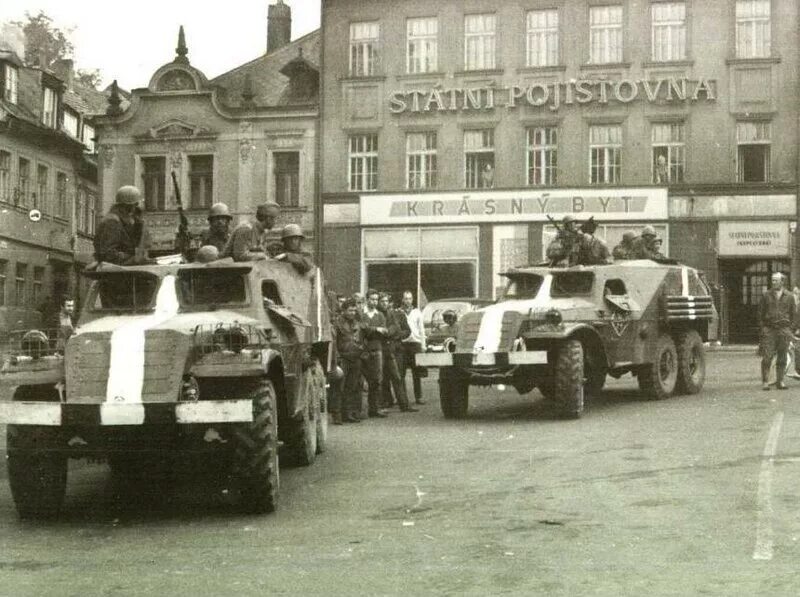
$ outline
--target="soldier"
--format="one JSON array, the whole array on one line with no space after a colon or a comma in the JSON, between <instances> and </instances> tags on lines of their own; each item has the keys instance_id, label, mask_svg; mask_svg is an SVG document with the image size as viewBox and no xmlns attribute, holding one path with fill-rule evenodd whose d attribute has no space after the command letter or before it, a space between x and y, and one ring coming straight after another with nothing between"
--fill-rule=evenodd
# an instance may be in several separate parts
<instances>
[{"instance_id":1,"label":"soldier","mask_svg":"<svg viewBox=\"0 0 800 597\"><path fill-rule=\"evenodd\" d=\"M344 375L339 391L335 392L331 407L334 424L349 423L356 423L360 422L361 399L362 359L365 349L363 341L363 328L358 318L357 305L353 299L347 299L342 304L341 315L335 324L337 348L339 363Z\"/></svg>"},{"instance_id":2,"label":"soldier","mask_svg":"<svg viewBox=\"0 0 800 597\"><path fill-rule=\"evenodd\" d=\"M134 186L126 185L119 188L116 194L115 203L100 223L94 239L95 258L97 262L106 262L121 265L131 265L149 262L142 250L137 250L139 240L145 234L143 221L141 225L143 231L137 232L135 224L134 213L141 199L141 192Z\"/></svg>"},{"instance_id":3,"label":"soldier","mask_svg":"<svg viewBox=\"0 0 800 597\"><path fill-rule=\"evenodd\" d=\"M555 239L550 242L546 250L546 256L551 265L576 265L579 260L579 233L577 229L577 220L571 215L565 215L562 219L561 227L559 228Z\"/></svg>"},{"instance_id":4,"label":"soldier","mask_svg":"<svg viewBox=\"0 0 800 597\"><path fill-rule=\"evenodd\" d=\"M219 202L212 205L209 211L208 216L209 228L201 232L200 237L200 242L201 246L210 245L214 245L221 254L223 252L231 236L230 229L230 224L232 220L228 206L224 203Z\"/></svg>"},{"instance_id":5,"label":"soldier","mask_svg":"<svg viewBox=\"0 0 800 597\"><path fill-rule=\"evenodd\" d=\"M409 404L404 382L400 372L403 370L403 356L401 344L402 340L410 335L410 330L405 313L393 308L390 304L390 297L388 293L380 293L378 308L386 319L387 334L383 338L383 389L384 405L389 405L391 398L390 390L393 391L400 410L404 412L414 412L418 410Z\"/></svg>"},{"instance_id":6,"label":"soldier","mask_svg":"<svg viewBox=\"0 0 800 597\"><path fill-rule=\"evenodd\" d=\"M579 256L578 263L584 265L599 265L612 263L613 259L606 243L593 235L598 227L592 216L581 227L581 231L579 234Z\"/></svg>"},{"instance_id":7,"label":"soldier","mask_svg":"<svg viewBox=\"0 0 800 597\"><path fill-rule=\"evenodd\" d=\"M787 363L788 350L793 337L793 331L796 326L797 306L793 295L784 289L784 279L781 273L775 272L771 278L771 288L762 296L759 308L759 323L761 334L759 350L762 357L761 366L762 389L766 391L770 390L769 375L772 361L777 355L776 364L776 387L781 390L787 389L783 381Z\"/></svg>"},{"instance_id":8,"label":"soldier","mask_svg":"<svg viewBox=\"0 0 800 597\"><path fill-rule=\"evenodd\" d=\"M302 242L305 237L299 225L295 224L287 224L282 231L282 240L284 252L276 256L275 259L286 261L292 264L297 271L303 276L315 266L309 253L302 251Z\"/></svg>"},{"instance_id":9,"label":"soldier","mask_svg":"<svg viewBox=\"0 0 800 597\"><path fill-rule=\"evenodd\" d=\"M630 259L634 248L634 242L637 237L634 231L624 231L621 242L614 247L612 254L613 258L623 260Z\"/></svg>"},{"instance_id":10,"label":"soldier","mask_svg":"<svg viewBox=\"0 0 800 597\"><path fill-rule=\"evenodd\" d=\"M236 227L220 256L224 258L231 257L237 262L262 260L267 258L263 244L263 235L273 227L281 209L275 202L268 202L257 207L254 221L240 224Z\"/></svg>"},{"instance_id":11,"label":"soldier","mask_svg":"<svg viewBox=\"0 0 800 597\"><path fill-rule=\"evenodd\" d=\"M641 235L634 240L633 244L633 248L631 252L631 259L653 259L657 258L657 254L655 250L654 243L656 236L655 230L652 225L647 225L642 230Z\"/></svg>"}]
</instances>

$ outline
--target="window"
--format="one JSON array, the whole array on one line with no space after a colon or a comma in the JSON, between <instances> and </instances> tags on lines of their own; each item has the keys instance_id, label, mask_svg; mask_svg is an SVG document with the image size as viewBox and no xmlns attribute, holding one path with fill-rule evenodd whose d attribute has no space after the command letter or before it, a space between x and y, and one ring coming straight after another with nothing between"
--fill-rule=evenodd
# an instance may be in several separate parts
<instances>
[{"instance_id":1,"label":"window","mask_svg":"<svg viewBox=\"0 0 800 597\"><path fill-rule=\"evenodd\" d=\"M279 205L287 207L295 207L299 205L299 152L274 152L275 176L275 200Z\"/></svg>"},{"instance_id":2,"label":"window","mask_svg":"<svg viewBox=\"0 0 800 597\"><path fill-rule=\"evenodd\" d=\"M437 71L438 65L438 20L434 17L429 18L411 18L407 20L407 73L424 73Z\"/></svg>"},{"instance_id":3,"label":"window","mask_svg":"<svg viewBox=\"0 0 800 597\"><path fill-rule=\"evenodd\" d=\"M527 66L532 67L557 65L559 60L558 15L558 10L532 10L527 13Z\"/></svg>"},{"instance_id":4,"label":"window","mask_svg":"<svg viewBox=\"0 0 800 597\"><path fill-rule=\"evenodd\" d=\"M97 214L97 197L92 193L88 193L86 202L87 210L86 233L93 236L96 228Z\"/></svg>"},{"instance_id":5,"label":"window","mask_svg":"<svg viewBox=\"0 0 800 597\"><path fill-rule=\"evenodd\" d=\"M11 184L11 154L6 151L0 150L0 201L10 203L12 195Z\"/></svg>"},{"instance_id":6,"label":"window","mask_svg":"<svg viewBox=\"0 0 800 597\"><path fill-rule=\"evenodd\" d=\"M494 131L490 129L484 130L477 130L465 131L464 136L465 171L465 188L494 188L495 157L494 140Z\"/></svg>"},{"instance_id":7,"label":"window","mask_svg":"<svg viewBox=\"0 0 800 597\"><path fill-rule=\"evenodd\" d=\"M52 128L56 128L58 111L58 98L56 90L48 87L43 87L43 104L42 121L44 125Z\"/></svg>"},{"instance_id":8,"label":"window","mask_svg":"<svg viewBox=\"0 0 800 597\"><path fill-rule=\"evenodd\" d=\"M496 68L495 45L495 14L490 14L465 15L465 70L473 70L492 69Z\"/></svg>"},{"instance_id":9,"label":"window","mask_svg":"<svg viewBox=\"0 0 800 597\"><path fill-rule=\"evenodd\" d=\"M74 138L78 139L78 135L79 123L78 116L70 110L64 110L64 117L63 128L65 132Z\"/></svg>"},{"instance_id":10,"label":"window","mask_svg":"<svg viewBox=\"0 0 800 597\"><path fill-rule=\"evenodd\" d=\"M654 123L651 130L652 154L653 182L657 184L679 183L684 181L685 161L685 127L683 123Z\"/></svg>"},{"instance_id":11,"label":"window","mask_svg":"<svg viewBox=\"0 0 800 597\"><path fill-rule=\"evenodd\" d=\"M16 267L15 292L15 304L18 306L23 306L27 304L26 289L27 268L27 264L17 262Z\"/></svg>"},{"instance_id":12,"label":"window","mask_svg":"<svg viewBox=\"0 0 800 597\"><path fill-rule=\"evenodd\" d=\"M76 211L76 224L79 231L87 235L93 235L95 230L96 208L96 196L85 188L79 187L78 189Z\"/></svg>"},{"instance_id":13,"label":"window","mask_svg":"<svg viewBox=\"0 0 800 597\"><path fill-rule=\"evenodd\" d=\"M148 211L157 211L165 209L165 195L166 158L163 156L145 157L141 158L142 170L142 179L144 193L145 209Z\"/></svg>"},{"instance_id":14,"label":"window","mask_svg":"<svg viewBox=\"0 0 800 597\"><path fill-rule=\"evenodd\" d=\"M360 22L350 24L350 76L372 76L378 72L378 58L379 24L375 22Z\"/></svg>"},{"instance_id":15,"label":"window","mask_svg":"<svg viewBox=\"0 0 800 597\"><path fill-rule=\"evenodd\" d=\"M193 155L188 157L189 165L190 193L190 207L194 209L209 208L213 202L213 155Z\"/></svg>"},{"instance_id":16,"label":"window","mask_svg":"<svg viewBox=\"0 0 800 597\"><path fill-rule=\"evenodd\" d=\"M159 284L159 277L148 273L111 272L101 275L93 285L89 302L93 310L122 310L143 312L151 310Z\"/></svg>"},{"instance_id":17,"label":"window","mask_svg":"<svg viewBox=\"0 0 800 597\"><path fill-rule=\"evenodd\" d=\"M652 4L652 28L651 32L652 60L660 62L682 60L686 58L686 8L684 2L658 2Z\"/></svg>"},{"instance_id":18,"label":"window","mask_svg":"<svg viewBox=\"0 0 800 597\"><path fill-rule=\"evenodd\" d=\"M736 56L740 58L754 58L769 57L771 53L771 47L770 0L736 0Z\"/></svg>"},{"instance_id":19,"label":"window","mask_svg":"<svg viewBox=\"0 0 800 597\"><path fill-rule=\"evenodd\" d=\"M241 304L247 302L247 280L244 274L238 270L222 270L211 271L195 270L184 270L178 273L178 287L181 306L186 307L220 304Z\"/></svg>"},{"instance_id":20,"label":"window","mask_svg":"<svg viewBox=\"0 0 800 597\"><path fill-rule=\"evenodd\" d=\"M14 199L14 205L26 206L28 202L28 197L30 193L30 161L24 158L20 157L18 161L17 186Z\"/></svg>"},{"instance_id":21,"label":"window","mask_svg":"<svg viewBox=\"0 0 800 597\"><path fill-rule=\"evenodd\" d=\"M75 223L79 232L84 232L85 226L86 193L84 188L78 187L76 196L75 217L76 222Z\"/></svg>"},{"instance_id":22,"label":"window","mask_svg":"<svg viewBox=\"0 0 800 597\"><path fill-rule=\"evenodd\" d=\"M369 191L377 189L378 175L377 171L378 165L378 138L376 134L361 134L349 136L349 191Z\"/></svg>"},{"instance_id":23,"label":"window","mask_svg":"<svg viewBox=\"0 0 800 597\"><path fill-rule=\"evenodd\" d=\"M82 142L87 149L88 153L96 153L95 138L95 132L94 127L84 123L83 129L83 133Z\"/></svg>"},{"instance_id":24,"label":"window","mask_svg":"<svg viewBox=\"0 0 800 597\"><path fill-rule=\"evenodd\" d=\"M6 283L8 272L8 262L5 260L0 260L0 306L6 306Z\"/></svg>"},{"instance_id":25,"label":"window","mask_svg":"<svg viewBox=\"0 0 800 597\"><path fill-rule=\"evenodd\" d=\"M56 204L55 209L58 216L63 218L67 218L67 188L68 180L67 175L59 171L56 175Z\"/></svg>"},{"instance_id":26,"label":"window","mask_svg":"<svg viewBox=\"0 0 800 597\"><path fill-rule=\"evenodd\" d=\"M557 181L557 127L533 127L527 129L527 184L532 186L547 185L555 185Z\"/></svg>"},{"instance_id":27,"label":"window","mask_svg":"<svg viewBox=\"0 0 800 597\"><path fill-rule=\"evenodd\" d=\"M44 267L33 267L32 302L34 307L39 306L43 296L43 288L45 269Z\"/></svg>"},{"instance_id":28,"label":"window","mask_svg":"<svg viewBox=\"0 0 800 597\"><path fill-rule=\"evenodd\" d=\"M621 125L596 125L590 127L590 182L596 184L612 184L620 182L622 136Z\"/></svg>"},{"instance_id":29,"label":"window","mask_svg":"<svg viewBox=\"0 0 800 597\"><path fill-rule=\"evenodd\" d=\"M4 64L3 75L4 73L3 96L6 101L15 104L18 102L18 73L17 68L9 64Z\"/></svg>"},{"instance_id":30,"label":"window","mask_svg":"<svg viewBox=\"0 0 800 597\"><path fill-rule=\"evenodd\" d=\"M47 167L41 164L37 164L37 188L36 192L33 196L33 208L46 211L49 197L48 181L49 177L49 171Z\"/></svg>"},{"instance_id":31,"label":"window","mask_svg":"<svg viewBox=\"0 0 800 597\"><path fill-rule=\"evenodd\" d=\"M537 298L536 297L544 280L542 276L535 274L516 274L508 275L509 280L504 292L504 299L509 300L520 300Z\"/></svg>"},{"instance_id":32,"label":"window","mask_svg":"<svg viewBox=\"0 0 800 597\"><path fill-rule=\"evenodd\" d=\"M553 274L552 279L550 292L552 297L560 297L590 294L594 280L594 272L559 272Z\"/></svg>"},{"instance_id":33,"label":"window","mask_svg":"<svg viewBox=\"0 0 800 597\"><path fill-rule=\"evenodd\" d=\"M432 188L436 187L437 163L437 136L436 132L407 133L406 140L407 170L407 189L421 189Z\"/></svg>"},{"instance_id":34,"label":"window","mask_svg":"<svg viewBox=\"0 0 800 597\"><path fill-rule=\"evenodd\" d=\"M596 6L590 8L590 63L597 64L621 62L623 57L623 34L622 23L623 11L621 6Z\"/></svg>"},{"instance_id":35,"label":"window","mask_svg":"<svg viewBox=\"0 0 800 597\"><path fill-rule=\"evenodd\" d=\"M737 153L737 163L738 169L737 178L738 182L769 182L770 148L770 122L738 122L736 127L738 152Z\"/></svg>"}]
</instances>

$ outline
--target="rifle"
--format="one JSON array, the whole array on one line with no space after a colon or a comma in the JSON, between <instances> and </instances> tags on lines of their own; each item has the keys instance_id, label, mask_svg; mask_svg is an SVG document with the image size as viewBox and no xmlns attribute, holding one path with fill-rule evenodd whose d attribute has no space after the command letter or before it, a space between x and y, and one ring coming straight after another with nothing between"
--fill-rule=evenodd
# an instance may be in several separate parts
<instances>
[{"instance_id":1,"label":"rifle","mask_svg":"<svg viewBox=\"0 0 800 597\"><path fill-rule=\"evenodd\" d=\"M563 231L559 223L553 217L548 214L546 214L547 219L548 219L555 228L557 232L557 237L561 237L563 233Z\"/></svg>"},{"instance_id":2,"label":"rifle","mask_svg":"<svg viewBox=\"0 0 800 597\"><path fill-rule=\"evenodd\" d=\"M173 169L171 175L179 219L179 223L178 232L176 238L176 249L182 254L186 256L189 252L191 240L188 229L188 220L185 214L182 203L181 194L176 175Z\"/></svg>"}]
</instances>

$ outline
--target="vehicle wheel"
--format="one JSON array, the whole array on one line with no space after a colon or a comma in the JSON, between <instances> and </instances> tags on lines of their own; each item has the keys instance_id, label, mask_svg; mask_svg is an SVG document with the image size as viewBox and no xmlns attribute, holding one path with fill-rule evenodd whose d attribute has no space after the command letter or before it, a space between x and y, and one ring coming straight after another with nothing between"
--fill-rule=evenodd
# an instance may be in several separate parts
<instances>
[{"instance_id":1,"label":"vehicle wheel","mask_svg":"<svg viewBox=\"0 0 800 597\"><path fill-rule=\"evenodd\" d=\"M467 416L469 395L469 381L463 377L448 371L448 369L440 368L439 385L440 403L442 412L445 418L450 419L462 419Z\"/></svg>"},{"instance_id":2,"label":"vehicle wheel","mask_svg":"<svg viewBox=\"0 0 800 597\"><path fill-rule=\"evenodd\" d=\"M32 426L9 425L7 431L7 465L10 488L20 519L47 519L56 517L59 513L65 497L67 478L67 455L57 450L59 434L50 429Z\"/></svg>"},{"instance_id":3,"label":"vehicle wheel","mask_svg":"<svg viewBox=\"0 0 800 597\"><path fill-rule=\"evenodd\" d=\"M292 419L286 422L287 429L286 438L284 442L284 453L290 464L294 466L308 466L314 463L317 452L318 422L320 415L320 403L314 392L313 377L313 366L307 369L303 375L302 381L301 394L305 402L302 415L299 419Z\"/></svg>"},{"instance_id":4,"label":"vehicle wheel","mask_svg":"<svg viewBox=\"0 0 800 597\"><path fill-rule=\"evenodd\" d=\"M328 432L328 408L327 399L326 378L322 366L316 360L314 366L309 369L312 371L312 379L314 391L314 395L318 408L316 415L316 453L319 454L324 452L326 448Z\"/></svg>"},{"instance_id":5,"label":"vehicle wheel","mask_svg":"<svg viewBox=\"0 0 800 597\"><path fill-rule=\"evenodd\" d=\"M554 398L554 384L552 376L547 378L541 378L537 380L536 385L542 395L546 401L552 401Z\"/></svg>"},{"instance_id":6,"label":"vehicle wheel","mask_svg":"<svg viewBox=\"0 0 800 597\"><path fill-rule=\"evenodd\" d=\"M675 390L678 374L678 357L674 341L669 335L663 334L658 338L653 363L642 366L639 370L637 377L640 389L649 399L663 399L669 397Z\"/></svg>"},{"instance_id":7,"label":"vehicle wheel","mask_svg":"<svg viewBox=\"0 0 800 597\"><path fill-rule=\"evenodd\" d=\"M253 412L253 422L237 425L234 434L235 449L233 473L241 492L241 506L244 511L252 513L267 513L275 511L279 477L276 402L276 394L271 380L260 379L251 393Z\"/></svg>"},{"instance_id":8,"label":"vehicle wheel","mask_svg":"<svg viewBox=\"0 0 800 597\"><path fill-rule=\"evenodd\" d=\"M678 333L676 339L676 345L678 364L676 387L676 394L696 394L702 389L705 379L706 369L704 349L701 337L697 331L689 330Z\"/></svg>"},{"instance_id":9,"label":"vehicle wheel","mask_svg":"<svg viewBox=\"0 0 800 597\"><path fill-rule=\"evenodd\" d=\"M580 417L584 409L584 365L583 346L579 340L568 340L561 345L556 356L554 383L554 397L561 405L562 412L565 417L576 419Z\"/></svg>"}]
</instances>

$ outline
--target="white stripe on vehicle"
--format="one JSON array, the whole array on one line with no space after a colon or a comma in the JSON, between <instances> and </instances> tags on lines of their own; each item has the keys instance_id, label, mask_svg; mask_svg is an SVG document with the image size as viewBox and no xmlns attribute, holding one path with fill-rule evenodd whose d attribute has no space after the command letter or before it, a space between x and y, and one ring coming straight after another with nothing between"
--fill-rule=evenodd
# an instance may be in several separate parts
<instances>
[{"instance_id":1,"label":"white stripe on vehicle","mask_svg":"<svg viewBox=\"0 0 800 597\"><path fill-rule=\"evenodd\" d=\"M106 394L106 403L114 405L123 404L138 404L137 408L119 411L109 408L105 409L101 407L101 421L105 424L137 424L138 420L144 421L144 408L141 403L144 378L145 354L145 337L146 331L164 322L177 314L179 306L176 292L174 275L168 275L163 279L156 298L155 310L152 315L136 319L119 327L113 331L110 341L110 363ZM120 419L126 421L131 419L131 423L117 422ZM109 420L114 422L105 423L104 413Z\"/></svg>"},{"instance_id":2,"label":"white stripe on vehicle","mask_svg":"<svg viewBox=\"0 0 800 597\"><path fill-rule=\"evenodd\" d=\"M176 422L180 424L208 422L209 423L240 422L252 422L253 409L251 400L226 400L220 401L204 400L197 402L184 402L176 405Z\"/></svg>"},{"instance_id":3,"label":"white stripe on vehicle","mask_svg":"<svg viewBox=\"0 0 800 597\"><path fill-rule=\"evenodd\" d=\"M0 402L0 423L5 424L37 425L48 426L57 426L62 424L61 403L34 402L34 401L27 402L19 401L17 402Z\"/></svg>"},{"instance_id":4,"label":"white stripe on vehicle","mask_svg":"<svg viewBox=\"0 0 800 597\"><path fill-rule=\"evenodd\" d=\"M687 267L681 267L681 278L682 292L682 296L687 297L689 296L689 273Z\"/></svg>"}]
</instances>

